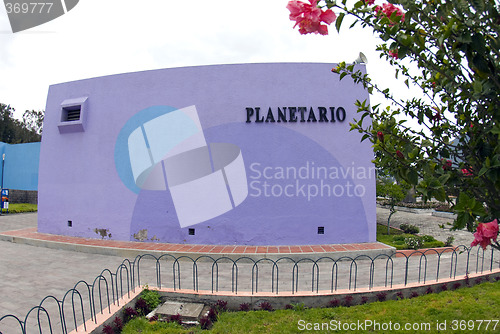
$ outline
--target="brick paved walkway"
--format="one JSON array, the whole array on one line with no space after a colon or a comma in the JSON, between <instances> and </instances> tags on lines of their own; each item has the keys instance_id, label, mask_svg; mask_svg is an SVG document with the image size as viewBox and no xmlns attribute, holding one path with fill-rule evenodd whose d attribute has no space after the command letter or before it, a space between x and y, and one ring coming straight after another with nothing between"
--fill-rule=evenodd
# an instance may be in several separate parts
<instances>
[{"instance_id":1,"label":"brick paved walkway","mask_svg":"<svg viewBox=\"0 0 500 334\"><path fill-rule=\"evenodd\" d=\"M52 295L59 299L81 279L90 283L106 268L115 273L125 257L133 260L137 254L152 253L157 256L168 251L177 256L190 255L193 259L201 255L238 257L271 258L290 257L294 255L315 259L324 256L344 255L357 256L363 252L390 250L387 246L376 243L372 244L269 247L235 246L209 246L154 244L78 238L36 233L36 214L0 215L0 317L6 314L23 316L47 295ZM250 292L254 289L260 292L270 292L277 288L285 293L291 291L293 279L298 292L317 290L327 292L334 286L338 289L354 288L354 283L358 289L370 286L383 286L389 276L389 283L398 284L432 280L449 277L451 272L458 277L468 272L480 271L494 262L494 269L499 267L498 255L491 259L489 253L471 256L472 261L466 270L467 260L462 260L468 253L460 254L459 265L452 267L457 255L450 253L437 254L431 251L422 257L419 253L408 260L402 254L389 262L386 257L375 260L372 272L370 259L358 259L354 268L351 261L341 261L334 269L332 260L324 259L315 268L312 261L301 262L295 269L292 261L280 260L279 266L274 269L271 261L259 262L257 275L254 270L254 262L247 260L238 261L237 287L239 292ZM213 281L214 268L213 261L197 261L195 282L193 279L193 264L189 261L181 262L177 276L181 281L183 289L193 289L194 283L199 290L210 290L231 291L234 287L233 262L227 259L217 263L218 279ZM393 225L398 226L401 222L419 224L425 233L444 241L449 230L438 227L452 220L398 211L393 217ZM156 285L155 262L144 258L141 265L141 285L148 284L152 286ZM165 258L161 263L162 288L173 288L173 261ZM469 245L473 235L460 230L457 244ZM388 210L377 208L377 214L380 221L386 220ZM1 323L0 332L10 333ZM279 270L279 276L272 276L274 270ZM426 264L423 272L422 261L423 257Z\"/></svg>"}]
</instances>

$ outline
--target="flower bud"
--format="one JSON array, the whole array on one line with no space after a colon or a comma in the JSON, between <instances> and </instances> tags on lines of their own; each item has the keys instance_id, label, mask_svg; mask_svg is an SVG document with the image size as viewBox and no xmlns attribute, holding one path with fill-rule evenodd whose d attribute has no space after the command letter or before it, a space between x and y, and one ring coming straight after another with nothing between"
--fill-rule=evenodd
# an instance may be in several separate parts
<instances>
[{"instance_id":1,"label":"flower bud","mask_svg":"<svg viewBox=\"0 0 500 334\"><path fill-rule=\"evenodd\" d=\"M445 170L451 170L452 164L451 160L449 160L441 159L441 160L443 163L442 169Z\"/></svg>"},{"instance_id":2,"label":"flower bud","mask_svg":"<svg viewBox=\"0 0 500 334\"><path fill-rule=\"evenodd\" d=\"M384 134L380 131L378 131L377 134L378 139L382 142L384 142Z\"/></svg>"}]
</instances>

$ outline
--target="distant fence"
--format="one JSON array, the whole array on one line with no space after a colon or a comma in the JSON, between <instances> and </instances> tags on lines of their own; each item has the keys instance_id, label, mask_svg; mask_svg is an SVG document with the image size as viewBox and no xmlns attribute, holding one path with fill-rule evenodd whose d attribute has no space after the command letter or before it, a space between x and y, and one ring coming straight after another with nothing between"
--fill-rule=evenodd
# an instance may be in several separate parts
<instances>
[{"instance_id":1,"label":"distant fence","mask_svg":"<svg viewBox=\"0 0 500 334\"><path fill-rule=\"evenodd\" d=\"M126 259L113 271L105 269L90 283L79 281L59 299L51 295L44 298L39 304L30 309L24 318L9 314L0 318L0 333L6 334L51 333L61 333L66 334L82 326L85 331L85 322L91 321L97 324L97 314L111 313L111 305L120 306L120 297L129 295L144 285L175 291L212 292L225 292L235 295L242 291L249 292L254 295L264 292L278 296L283 292L297 294L304 292L320 294L332 294L339 290L355 291L384 287L389 289L396 285L401 286L418 283L423 284L433 281L461 279L470 274L487 273L500 268L500 252L493 249L485 251L480 248L469 248L465 246L459 246L453 249L442 251L431 249L425 251L397 252L391 256L384 254L373 257L361 255L354 258L346 257L338 259L323 257L315 260L304 258L297 260L288 257L284 257L274 260L264 258L256 260L248 257L242 257L235 260L226 257L214 258L205 255L194 258L184 256L176 257L170 254L165 254L158 257L150 254L137 256L133 261Z\"/></svg>"},{"instance_id":2,"label":"distant fence","mask_svg":"<svg viewBox=\"0 0 500 334\"><path fill-rule=\"evenodd\" d=\"M38 191L34 190L24 190L10 189L9 194L9 202L14 203L21 203L38 204Z\"/></svg>"}]
</instances>

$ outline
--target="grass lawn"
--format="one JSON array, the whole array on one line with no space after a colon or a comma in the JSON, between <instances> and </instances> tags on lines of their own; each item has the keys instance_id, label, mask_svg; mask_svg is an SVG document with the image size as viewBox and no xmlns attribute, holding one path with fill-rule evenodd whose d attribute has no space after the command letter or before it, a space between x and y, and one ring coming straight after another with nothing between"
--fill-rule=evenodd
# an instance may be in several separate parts
<instances>
[{"instance_id":1,"label":"grass lawn","mask_svg":"<svg viewBox=\"0 0 500 334\"><path fill-rule=\"evenodd\" d=\"M404 300L379 302L349 307L306 309L267 311L233 312L225 312L219 315L219 319L209 331L204 331L199 327L184 328L177 324L160 322L150 323L142 318L133 320L125 326L123 333L127 334L138 333L148 334L171 333L202 333L206 332L217 333L296 333L313 332L317 333L334 332L344 333L348 332L371 333L453 333L457 332L494 333L500 333L500 282L491 283L487 282L468 288L463 288L453 291L444 291L437 294L430 294ZM335 326L358 326L358 320L363 327L357 327L350 330L335 330ZM493 320L486 329L487 322L480 322L480 320ZM419 326L419 330L405 330L406 325L411 329ZM395 330L397 326L401 326L399 331ZM437 328L440 323L441 329ZM381 327L376 328L375 324Z\"/></svg>"},{"instance_id":2,"label":"grass lawn","mask_svg":"<svg viewBox=\"0 0 500 334\"><path fill-rule=\"evenodd\" d=\"M9 213L17 213L32 212L36 212L37 210L37 206L36 204L22 203L9 203Z\"/></svg>"},{"instance_id":3,"label":"grass lawn","mask_svg":"<svg viewBox=\"0 0 500 334\"><path fill-rule=\"evenodd\" d=\"M394 247L398 250L406 249L410 249L405 241L408 238L415 238L415 236L411 234L406 234L400 230L392 228L390 230L390 235L387 234L387 225L377 224L377 241L381 242ZM432 237L426 235L425 240L420 248L426 248L443 247L444 243L436 240Z\"/></svg>"}]
</instances>

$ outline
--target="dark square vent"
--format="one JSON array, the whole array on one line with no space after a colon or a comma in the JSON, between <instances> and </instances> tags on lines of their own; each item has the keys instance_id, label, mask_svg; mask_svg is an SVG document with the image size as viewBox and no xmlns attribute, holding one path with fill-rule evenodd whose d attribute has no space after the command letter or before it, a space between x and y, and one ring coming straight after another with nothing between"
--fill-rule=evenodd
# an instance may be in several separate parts
<instances>
[{"instance_id":1,"label":"dark square vent","mask_svg":"<svg viewBox=\"0 0 500 334\"><path fill-rule=\"evenodd\" d=\"M319 226L321 227L318 227L318 232L316 233L321 234L325 234L325 228L323 226Z\"/></svg>"},{"instance_id":2,"label":"dark square vent","mask_svg":"<svg viewBox=\"0 0 500 334\"><path fill-rule=\"evenodd\" d=\"M188 233L190 235L195 235L195 229L193 228L189 228Z\"/></svg>"},{"instance_id":3,"label":"dark square vent","mask_svg":"<svg viewBox=\"0 0 500 334\"><path fill-rule=\"evenodd\" d=\"M86 122L88 111L88 97L81 97L69 99L62 101L61 105L60 121L58 127L60 133L68 133L81 132L85 131Z\"/></svg>"},{"instance_id":4,"label":"dark square vent","mask_svg":"<svg viewBox=\"0 0 500 334\"><path fill-rule=\"evenodd\" d=\"M78 121L80 120L81 112L81 106L79 105L77 106L67 107L63 108L62 117L62 122L67 122Z\"/></svg>"}]
</instances>

